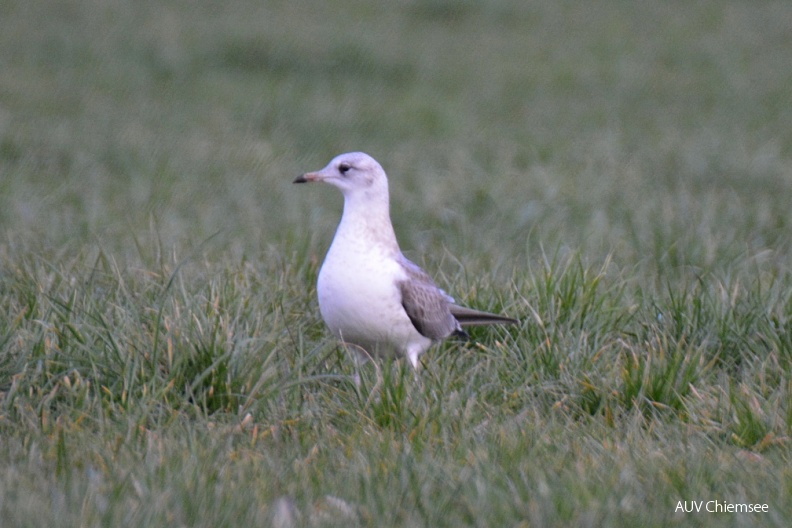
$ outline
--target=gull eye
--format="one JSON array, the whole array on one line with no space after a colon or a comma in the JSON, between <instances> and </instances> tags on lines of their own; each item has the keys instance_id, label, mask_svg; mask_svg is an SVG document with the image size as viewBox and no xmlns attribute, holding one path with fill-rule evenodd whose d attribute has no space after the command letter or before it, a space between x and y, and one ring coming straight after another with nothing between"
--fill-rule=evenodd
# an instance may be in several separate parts
<instances>
[{"instance_id":1,"label":"gull eye","mask_svg":"<svg viewBox=\"0 0 792 528\"><path fill-rule=\"evenodd\" d=\"M341 163L338 167L339 172L343 175L345 175L351 168L350 164L345 163Z\"/></svg>"}]
</instances>

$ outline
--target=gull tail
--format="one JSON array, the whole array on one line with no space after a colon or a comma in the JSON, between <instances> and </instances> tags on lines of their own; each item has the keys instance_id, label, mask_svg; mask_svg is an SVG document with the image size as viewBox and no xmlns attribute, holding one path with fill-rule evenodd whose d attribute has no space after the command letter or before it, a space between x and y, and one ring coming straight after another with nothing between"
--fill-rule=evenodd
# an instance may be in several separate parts
<instances>
[{"instance_id":1,"label":"gull tail","mask_svg":"<svg viewBox=\"0 0 792 528\"><path fill-rule=\"evenodd\" d=\"M501 324L518 324L518 320L504 316L471 309L452 304L449 307L452 315L456 318L460 325L465 326L475 326Z\"/></svg>"}]
</instances>

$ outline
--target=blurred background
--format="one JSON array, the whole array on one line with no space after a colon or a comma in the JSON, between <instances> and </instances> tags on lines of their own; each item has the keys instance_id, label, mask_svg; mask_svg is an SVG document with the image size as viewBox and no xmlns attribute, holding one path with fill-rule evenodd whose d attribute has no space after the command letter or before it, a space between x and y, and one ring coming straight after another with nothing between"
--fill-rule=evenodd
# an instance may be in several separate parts
<instances>
[{"instance_id":1,"label":"blurred background","mask_svg":"<svg viewBox=\"0 0 792 528\"><path fill-rule=\"evenodd\" d=\"M406 0L384 3L348 0L322 2L65 0L57 2L2 1L0 33L0 251L7 256L24 249L57 254L94 246L132 263L151 240L182 253L217 235L207 249L236 259L300 243L321 258L341 213L341 196L329 188L291 186L296 174L320 168L338 153L361 149L379 160L390 176L394 222L404 249L413 257L438 248L512 265L546 250L572 249L597 260L609 254L626 266L703 266L772 248L780 262L789 257L790 204L792 200L792 5L783 1L636 2L615 0L588 2Z\"/></svg>"}]
</instances>

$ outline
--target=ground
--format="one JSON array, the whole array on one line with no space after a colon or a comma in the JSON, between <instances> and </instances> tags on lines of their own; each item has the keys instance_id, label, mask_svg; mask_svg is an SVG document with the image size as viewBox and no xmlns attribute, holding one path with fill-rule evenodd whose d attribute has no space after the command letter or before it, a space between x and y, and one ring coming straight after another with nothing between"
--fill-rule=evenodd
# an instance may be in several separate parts
<instances>
[{"instance_id":1,"label":"ground","mask_svg":"<svg viewBox=\"0 0 792 528\"><path fill-rule=\"evenodd\" d=\"M0 515L4 526L325 526L571 526L600 525L786 526L792 515L792 268L792 103L792 6L782 1L625 2L403 1L375 7L369 2L177 2L70 0L59 2L6 2L0 22L0 398ZM353 384L354 366L322 325L315 297L315 277L340 215L341 198L333 189L293 187L294 176L324 166L335 154L362 149L379 160L390 176L393 221L404 252L463 304L520 318L516 327L474 329L472 343L447 343L429 350L417 377L405 362L368 364ZM761 513L688 513L697 501L768 505Z\"/></svg>"}]
</instances>

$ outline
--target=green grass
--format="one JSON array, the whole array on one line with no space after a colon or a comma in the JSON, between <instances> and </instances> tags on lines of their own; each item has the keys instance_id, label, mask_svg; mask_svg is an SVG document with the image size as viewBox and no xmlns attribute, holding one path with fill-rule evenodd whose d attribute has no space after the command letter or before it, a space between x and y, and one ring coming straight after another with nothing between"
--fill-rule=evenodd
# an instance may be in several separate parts
<instances>
[{"instance_id":1,"label":"green grass","mask_svg":"<svg viewBox=\"0 0 792 528\"><path fill-rule=\"evenodd\" d=\"M792 8L784 2L703 1L692 5L675 2L399 2L378 7L351 0L306 6L293 2L69 2L5 2L0 19L0 466L0 518L3 526L588 526L787 526L792 514L792 127ZM315 277L341 212L341 197L330 188L291 186L294 175L322 167L335 153L363 149L378 159L390 174L393 220L403 249L463 304L520 317L520 326L473 330L473 343L447 343L430 350L417 377L404 362L368 364L358 385L349 382L356 369L323 327L315 300ZM679 500L768 503L768 514L675 513Z\"/></svg>"}]
</instances>

